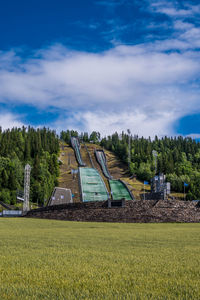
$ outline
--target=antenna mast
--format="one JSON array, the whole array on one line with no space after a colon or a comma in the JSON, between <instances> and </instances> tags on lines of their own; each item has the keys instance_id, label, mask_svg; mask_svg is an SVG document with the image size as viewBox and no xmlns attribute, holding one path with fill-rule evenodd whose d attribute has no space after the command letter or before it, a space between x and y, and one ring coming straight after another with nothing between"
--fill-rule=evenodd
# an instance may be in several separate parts
<instances>
[{"instance_id":1,"label":"antenna mast","mask_svg":"<svg viewBox=\"0 0 200 300\"><path fill-rule=\"evenodd\" d=\"M26 212L29 210L29 202L30 186L30 176L31 168L29 164L28 163L25 167L24 178L24 196L23 211Z\"/></svg>"},{"instance_id":2,"label":"antenna mast","mask_svg":"<svg viewBox=\"0 0 200 300\"><path fill-rule=\"evenodd\" d=\"M131 148L130 150L131 146L130 143L131 133L130 129L127 129L128 137L129 137L128 142L128 161L129 169L130 169L131 155Z\"/></svg>"},{"instance_id":3,"label":"antenna mast","mask_svg":"<svg viewBox=\"0 0 200 300\"><path fill-rule=\"evenodd\" d=\"M155 161L155 176L157 172L157 155L158 157L157 151L153 150L152 153L154 157Z\"/></svg>"}]
</instances>

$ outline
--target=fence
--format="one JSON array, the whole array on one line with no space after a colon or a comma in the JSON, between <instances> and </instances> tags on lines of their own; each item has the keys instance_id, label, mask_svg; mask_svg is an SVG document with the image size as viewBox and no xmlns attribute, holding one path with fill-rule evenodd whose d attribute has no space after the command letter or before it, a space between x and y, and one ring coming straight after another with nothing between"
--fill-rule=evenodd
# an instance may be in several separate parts
<instances>
[{"instance_id":1,"label":"fence","mask_svg":"<svg viewBox=\"0 0 200 300\"><path fill-rule=\"evenodd\" d=\"M0 212L0 217L18 217L22 215L22 211L18 210L2 210L4 211Z\"/></svg>"}]
</instances>

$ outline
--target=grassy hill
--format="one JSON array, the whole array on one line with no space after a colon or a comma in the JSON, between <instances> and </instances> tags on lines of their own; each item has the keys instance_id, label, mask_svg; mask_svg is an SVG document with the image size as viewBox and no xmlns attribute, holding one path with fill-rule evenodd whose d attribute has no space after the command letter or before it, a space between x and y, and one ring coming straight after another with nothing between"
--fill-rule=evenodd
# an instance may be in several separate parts
<instances>
[{"instance_id":1,"label":"grassy hill","mask_svg":"<svg viewBox=\"0 0 200 300\"><path fill-rule=\"evenodd\" d=\"M78 183L78 174L75 179L71 173L72 168L73 169L78 169L78 165L75 157L73 149L68 145L66 143L62 142L61 144L60 142L60 154L59 159L62 163L60 166L60 174L58 180L59 183L59 187L72 189L71 190L74 195L74 201L76 202L80 201L80 193Z\"/></svg>"},{"instance_id":2,"label":"grassy hill","mask_svg":"<svg viewBox=\"0 0 200 300\"><path fill-rule=\"evenodd\" d=\"M80 199L80 195L78 179L78 174L75 179L71 173L71 169L78 169L78 165L72 148L64 142L60 142L60 156L59 158L62 163L60 167L59 186L62 187L71 189L74 196L74 201L79 203ZM144 193L144 184L135 177L130 176L127 166L119 160L115 154L110 151L104 149L106 154L108 168L112 176L116 179L122 179L127 185L130 190L133 194L136 200L140 200L140 194ZM94 151L96 149L103 149L101 146L95 144L85 143L91 156L94 167L99 171L109 191L109 186L107 181L103 174L101 169L95 158ZM92 167L91 160L90 162L89 156L83 144L81 146L81 154L84 161L88 167ZM183 199L184 197L183 193L173 193L170 195L178 199ZM148 192L150 191L150 185L145 185L145 191Z\"/></svg>"},{"instance_id":3,"label":"grassy hill","mask_svg":"<svg viewBox=\"0 0 200 300\"><path fill-rule=\"evenodd\" d=\"M60 167L59 186L61 187L70 188L75 196L74 199L75 202L80 201L80 193L78 183L78 175L73 180L73 176L71 173L71 169L77 169L78 165L75 158L73 149L65 143L60 144L61 149L59 158L62 163ZM127 171L127 166L120 161L112 152L105 150L109 170L112 176L116 179L121 179L126 182L129 188L133 193L136 199L140 199L140 195L144 190L143 183L135 179L131 179ZM109 191L109 187L107 179L105 178L101 169L99 165L96 160L94 153L95 148L101 149L103 148L95 144L88 143L86 145L91 156L94 167L98 170L102 177ZM83 144L81 146L81 154L84 161L88 167L92 167L91 160L90 162L89 156ZM146 187L147 191L151 187Z\"/></svg>"}]
</instances>

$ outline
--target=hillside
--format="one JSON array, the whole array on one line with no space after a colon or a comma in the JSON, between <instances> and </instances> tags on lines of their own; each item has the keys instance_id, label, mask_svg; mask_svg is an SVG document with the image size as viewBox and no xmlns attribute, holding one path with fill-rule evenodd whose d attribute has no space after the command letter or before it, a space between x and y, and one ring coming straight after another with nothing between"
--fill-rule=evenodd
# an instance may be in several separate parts
<instances>
[{"instance_id":1,"label":"hillside","mask_svg":"<svg viewBox=\"0 0 200 300\"><path fill-rule=\"evenodd\" d=\"M59 159L62 163L60 166L60 174L58 179L58 183L59 187L71 189L72 193L74 196L74 202L79 202L80 200L80 193L78 183L78 173L73 179L73 175L71 174L71 170L74 169L78 169L78 165L75 157L73 149L68 145L66 143L62 142L61 144L60 142L60 154Z\"/></svg>"},{"instance_id":2,"label":"hillside","mask_svg":"<svg viewBox=\"0 0 200 300\"><path fill-rule=\"evenodd\" d=\"M77 169L78 167L74 153L73 149L68 145L62 141L60 144L60 156L59 158L62 163L60 167L59 186L62 187L71 189L74 196L74 202L80 202L80 195L78 179L78 174L74 179L71 173L71 169ZM142 182L137 180L136 178L130 177L126 165L119 160L116 155L111 152L112 151L105 150L107 160L107 164L110 172L114 179L122 179L128 186L128 187L135 197L136 199L140 199L140 193L143 193L144 189L144 186ZM110 190L107 179L105 177L99 165L96 160L94 153L94 149L104 149L100 146L95 144L85 143L86 147L81 143L81 150L80 150L83 160L86 164L86 166L90 167L94 166L98 170L102 177L105 183L108 190ZM147 185L146 190L148 191L150 187ZM91 161L89 155L90 153Z\"/></svg>"},{"instance_id":3,"label":"hillside","mask_svg":"<svg viewBox=\"0 0 200 300\"><path fill-rule=\"evenodd\" d=\"M131 174L135 176L142 181L150 181L157 173L164 173L166 176L166 180L171 183L171 189L177 193L181 193L186 192L186 199L189 200L200 199L200 143L192 138L179 136L171 137L166 136L161 138L155 137L154 139L128 135L123 132L120 134L116 133L112 135L99 140L101 145L106 149L111 151L116 154L119 159L127 164L130 156L130 166L129 170Z\"/></svg>"}]
</instances>

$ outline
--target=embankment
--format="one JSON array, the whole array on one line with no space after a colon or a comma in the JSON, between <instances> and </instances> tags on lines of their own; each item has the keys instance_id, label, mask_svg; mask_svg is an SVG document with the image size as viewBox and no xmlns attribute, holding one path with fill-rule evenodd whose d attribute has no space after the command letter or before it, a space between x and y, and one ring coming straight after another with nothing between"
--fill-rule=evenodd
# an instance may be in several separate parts
<instances>
[{"instance_id":1,"label":"embankment","mask_svg":"<svg viewBox=\"0 0 200 300\"><path fill-rule=\"evenodd\" d=\"M148 201L141 200L139 201L126 201L126 207L117 207L107 208L107 201L103 202L98 202L76 203L48 207L32 210L27 213L26 217L35 218L55 219L59 220L78 221L103 222L127 222L134 223L141 222L139 223L156 222L200 222L200 208L195 202L175 201L152 201L154 200Z\"/></svg>"}]
</instances>

